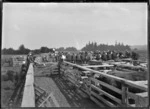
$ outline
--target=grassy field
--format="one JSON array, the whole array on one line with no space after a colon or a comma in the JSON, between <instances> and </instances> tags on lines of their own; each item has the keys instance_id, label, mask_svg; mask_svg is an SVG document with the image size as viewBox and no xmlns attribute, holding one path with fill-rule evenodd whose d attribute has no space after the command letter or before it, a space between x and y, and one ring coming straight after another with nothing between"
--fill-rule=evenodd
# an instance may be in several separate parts
<instances>
[{"instance_id":1,"label":"grassy field","mask_svg":"<svg viewBox=\"0 0 150 109\"><path fill-rule=\"evenodd\" d=\"M26 58L27 55L1 55L1 59L3 60L12 58L17 57L21 57L19 56L24 57Z\"/></svg>"},{"instance_id":2,"label":"grassy field","mask_svg":"<svg viewBox=\"0 0 150 109\"><path fill-rule=\"evenodd\" d=\"M139 60L146 61L148 60L148 51L144 50L138 50L137 52L139 55Z\"/></svg>"},{"instance_id":3,"label":"grassy field","mask_svg":"<svg viewBox=\"0 0 150 109\"><path fill-rule=\"evenodd\" d=\"M1 81L1 106L4 107L8 107L8 101L11 96L12 95L15 88L15 86L13 82L11 81ZM6 73L8 71L20 72L21 66L11 67L2 67L1 65L1 75Z\"/></svg>"}]
</instances>

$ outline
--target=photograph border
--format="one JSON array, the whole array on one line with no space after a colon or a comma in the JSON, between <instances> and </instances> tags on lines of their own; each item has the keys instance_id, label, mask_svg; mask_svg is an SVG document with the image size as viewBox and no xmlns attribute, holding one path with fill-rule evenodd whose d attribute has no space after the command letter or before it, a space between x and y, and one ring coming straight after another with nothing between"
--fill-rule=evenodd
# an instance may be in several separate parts
<instances>
[{"instance_id":1,"label":"photograph border","mask_svg":"<svg viewBox=\"0 0 150 109\"><path fill-rule=\"evenodd\" d=\"M147 28L148 28L147 31L147 40L148 52L148 56L147 54L148 58L148 73L149 71L148 76L148 103L149 103L147 108L148 108L150 109L150 6L149 4L150 0L147 2L147 6L148 4L147 9L148 7L147 11L148 12L147 15L148 18L146 19L148 20L147 23L148 23ZM2 22L3 18L3 3L8 3L21 2L21 0L20 1L10 0L11 1L7 0L2 0L4 1L0 1L0 7L1 21L1 33L0 31L1 35L1 42L2 40L2 28L3 20ZM130 1L132 2L128 1L130 2L124 2L120 1L118 2L125 3L135 3L131 1L133 0ZM128 108L130 109L130 107L118 107L113 109L122 108ZM103 2L93 2L96 3L104 3L103 0L101 1ZM115 2L111 1L113 2L106 2L107 3L111 3L114 2L112 3L117 3ZM138 0L134 2L138 2L140 3L143 1L139 2ZM24 1L22 2L26 2L30 3L32 2ZM1 43L1 51L2 49L2 41ZM141 107L141 109L145 109L145 107ZM41 1L44 3L45 3L45 0ZM135 107L136 109L140 107ZM40 2L35 2L38 3L42 3ZM77 3L75 2L70 2L73 3ZM73 108L75 107L71 107L69 108ZM100 107L101 109L104 107ZM32 4L34 2L33 0ZM145 2L146 1L142 2L145 3ZM53 2L52 0L50 1ZM61 1L64 2L66 1ZM83 2L78 2L81 3ZM48 3L50 3L49 1ZM84 3L86 3L85 1ZM91 3L93 3L92 1ZM54 2L55 4L55 1Z\"/></svg>"}]
</instances>

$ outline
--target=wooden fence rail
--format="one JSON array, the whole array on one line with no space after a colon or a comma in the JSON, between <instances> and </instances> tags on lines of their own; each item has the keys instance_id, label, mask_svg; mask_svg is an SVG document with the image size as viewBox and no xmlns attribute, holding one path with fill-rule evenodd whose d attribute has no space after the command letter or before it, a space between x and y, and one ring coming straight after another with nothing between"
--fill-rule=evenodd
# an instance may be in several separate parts
<instances>
[{"instance_id":1,"label":"wooden fence rail","mask_svg":"<svg viewBox=\"0 0 150 109\"><path fill-rule=\"evenodd\" d=\"M83 81L84 86L86 84L90 84L90 87L88 87L88 85L86 85L87 87L86 88L88 89L84 89L85 93L86 91L87 93L94 102L102 106L102 102L106 105L112 107L118 106L141 107L147 107L148 105L148 91L147 93L148 88L147 81L137 81L135 82L118 77L111 75L107 74L97 71L91 69L86 67L87 66L82 66L74 64L73 64L69 62L64 61L64 63L62 65L62 70L60 70L64 72L65 70L63 66L68 65L73 67L74 68L80 69L85 71L89 71L94 73L99 74L105 77L113 79L121 83L122 88L120 89L109 84L103 81L101 81L93 77L88 78L88 79L86 78L87 81ZM105 87L110 90L117 93L118 94L120 94L121 98L118 98L113 95L109 93L105 90L104 90L100 87ZM142 93L133 93L128 91L128 87L133 87L139 89L143 91ZM131 100L131 98L134 103L130 104L129 101ZM110 99L111 100L107 100L106 97Z\"/></svg>"},{"instance_id":2,"label":"wooden fence rail","mask_svg":"<svg viewBox=\"0 0 150 109\"><path fill-rule=\"evenodd\" d=\"M69 65L77 68L83 70L90 71L97 74L101 74L103 76L109 78L117 80L115 81L123 82L128 85L136 88L139 88L145 91L148 91L148 87L142 86L139 85L134 83L133 81L124 79L122 78L107 74L94 70L90 69L91 68L86 68L86 67L75 64L65 61L64 60L64 64L68 64Z\"/></svg>"},{"instance_id":3,"label":"wooden fence rail","mask_svg":"<svg viewBox=\"0 0 150 109\"><path fill-rule=\"evenodd\" d=\"M35 107L35 100L34 85L34 76L33 63L30 63L26 76L26 79L24 89L22 102L21 107Z\"/></svg>"}]
</instances>

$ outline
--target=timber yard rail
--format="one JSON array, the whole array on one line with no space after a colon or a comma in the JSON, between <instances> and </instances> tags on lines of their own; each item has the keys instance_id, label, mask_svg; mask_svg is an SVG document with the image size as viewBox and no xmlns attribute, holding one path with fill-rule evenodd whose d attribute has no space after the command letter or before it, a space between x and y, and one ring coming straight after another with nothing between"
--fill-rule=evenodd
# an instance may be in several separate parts
<instances>
[{"instance_id":1,"label":"timber yard rail","mask_svg":"<svg viewBox=\"0 0 150 109\"><path fill-rule=\"evenodd\" d=\"M88 94L90 99L92 100L97 104L101 106L103 106L103 103L106 104L104 106L115 107L119 106L136 107L147 107L148 105L147 100L148 102L148 85L145 85L147 83L148 84L148 81L135 81L127 80L122 78L107 74L88 68L88 67L75 64L65 61L64 61L62 65L63 66L65 66L67 65L79 70L88 71L93 73L102 75L104 77L116 80L122 84L122 88L120 89L113 86L102 81L98 80L93 77L90 77L89 80L89 84L87 90L87 94ZM26 78L24 90L22 103L21 107L35 107L35 101L34 82L34 74L33 65L31 62L26 76ZM106 92L99 87L99 86L103 86L121 95L121 99L119 99L107 92ZM141 93L132 93L128 91L128 88L130 86L144 91ZM101 96L101 94L113 100L114 104L106 99L104 98L106 97ZM132 99L135 101L134 104L130 104L128 103L128 99ZM61 67L61 72L65 72L65 68ZM99 93L97 93L93 90L95 90ZM85 84L87 83L82 83ZM102 104L101 101L103 102ZM141 84L143 85L140 85Z\"/></svg>"},{"instance_id":2,"label":"timber yard rail","mask_svg":"<svg viewBox=\"0 0 150 109\"><path fill-rule=\"evenodd\" d=\"M24 89L22 102L21 107L35 107L35 100L34 85L34 74L33 63L30 63L26 76L26 79Z\"/></svg>"}]
</instances>

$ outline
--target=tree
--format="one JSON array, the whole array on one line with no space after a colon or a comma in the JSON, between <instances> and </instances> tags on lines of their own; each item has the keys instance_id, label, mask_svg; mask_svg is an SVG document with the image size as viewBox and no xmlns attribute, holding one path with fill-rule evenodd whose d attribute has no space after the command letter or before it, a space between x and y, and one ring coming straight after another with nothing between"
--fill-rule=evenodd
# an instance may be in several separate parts
<instances>
[{"instance_id":1,"label":"tree","mask_svg":"<svg viewBox=\"0 0 150 109\"><path fill-rule=\"evenodd\" d=\"M8 54L14 54L14 49L13 48L9 48L7 51Z\"/></svg>"},{"instance_id":2,"label":"tree","mask_svg":"<svg viewBox=\"0 0 150 109\"><path fill-rule=\"evenodd\" d=\"M88 42L90 43L86 44L87 45L80 50L87 51L94 51L98 50L102 51L113 50L125 51L126 50L131 50L130 47L131 46L126 45L126 46L122 43L116 42L115 45L101 44L98 45L95 41L94 43L92 42L93 43Z\"/></svg>"},{"instance_id":3,"label":"tree","mask_svg":"<svg viewBox=\"0 0 150 109\"><path fill-rule=\"evenodd\" d=\"M59 51L64 51L66 49L63 47L61 47L55 50Z\"/></svg>"},{"instance_id":4,"label":"tree","mask_svg":"<svg viewBox=\"0 0 150 109\"><path fill-rule=\"evenodd\" d=\"M21 45L20 45L18 50L19 52L19 54L25 54L25 48L23 44Z\"/></svg>"},{"instance_id":5,"label":"tree","mask_svg":"<svg viewBox=\"0 0 150 109\"><path fill-rule=\"evenodd\" d=\"M40 52L43 53L48 53L49 52L49 48L45 47L41 47Z\"/></svg>"},{"instance_id":6,"label":"tree","mask_svg":"<svg viewBox=\"0 0 150 109\"><path fill-rule=\"evenodd\" d=\"M78 50L74 47L68 47L64 50L67 51L76 51Z\"/></svg>"}]
</instances>

